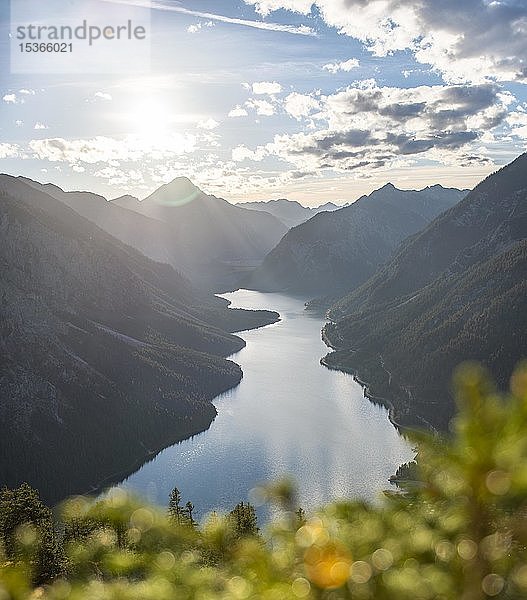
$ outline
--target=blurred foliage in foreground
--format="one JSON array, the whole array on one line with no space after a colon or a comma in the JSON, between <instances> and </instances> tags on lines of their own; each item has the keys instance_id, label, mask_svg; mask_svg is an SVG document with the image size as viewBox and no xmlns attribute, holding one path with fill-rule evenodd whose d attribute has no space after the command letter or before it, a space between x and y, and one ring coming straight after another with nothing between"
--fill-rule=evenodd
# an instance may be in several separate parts
<instances>
[{"instance_id":1,"label":"blurred foliage in foreground","mask_svg":"<svg viewBox=\"0 0 527 600\"><path fill-rule=\"evenodd\" d=\"M451 439L442 439L423 434L415 436L419 446L418 479L401 494L389 493L378 506L355 502L333 503L311 517L295 510L294 498L286 487L274 489L275 500L282 501L283 514L261 536L246 504L224 517L213 515L199 527L190 521L177 524L179 519L138 503L118 491L100 503L77 497L64 505L58 524L51 528L51 514L27 485L13 491L4 490L0 497L0 534L3 546L0 561L0 600L19 599L161 600L190 599L202 600L243 599L285 600L303 598L400 600L507 598L527 598L527 368L519 369L512 378L511 393L506 397L496 394L477 366L465 367L457 378L460 408Z\"/></svg>"}]
</instances>

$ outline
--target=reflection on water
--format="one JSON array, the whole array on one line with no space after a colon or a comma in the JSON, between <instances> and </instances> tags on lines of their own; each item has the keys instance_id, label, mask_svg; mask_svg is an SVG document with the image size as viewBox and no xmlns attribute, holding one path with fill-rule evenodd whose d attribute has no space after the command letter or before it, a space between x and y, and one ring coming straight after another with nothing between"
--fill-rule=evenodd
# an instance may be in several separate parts
<instances>
[{"instance_id":1,"label":"reflection on water","mask_svg":"<svg viewBox=\"0 0 527 600\"><path fill-rule=\"evenodd\" d=\"M304 311L303 301L286 295L241 290L224 295L234 307L277 310L281 316L281 322L241 334L248 345L231 358L243 367L244 376L240 385L215 399L218 416L208 431L166 449L121 484L160 504L166 504L169 492L176 484L186 500L191 499L199 516L214 509L228 510L241 500L247 500L249 491L259 483L291 475L298 486L301 506L308 509L337 498L361 498L373 500L389 486L388 479L400 464L414 458L410 447L389 422L385 408L373 404L364 398L362 388L347 374L329 370L318 363L327 350L320 337L323 320Z\"/></svg>"}]
</instances>

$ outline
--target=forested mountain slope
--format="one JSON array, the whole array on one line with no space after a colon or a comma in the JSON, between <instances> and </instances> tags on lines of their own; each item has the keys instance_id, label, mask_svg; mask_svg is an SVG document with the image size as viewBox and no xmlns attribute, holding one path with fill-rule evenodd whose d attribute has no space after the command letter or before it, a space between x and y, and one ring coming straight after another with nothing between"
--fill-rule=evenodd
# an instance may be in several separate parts
<instances>
[{"instance_id":1,"label":"forested mountain slope","mask_svg":"<svg viewBox=\"0 0 527 600\"><path fill-rule=\"evenodd\" d=\"M325 358L326 364L352 370L369 383L373 393L395 399L399 419L410 424L427 423L444 430L454 412L452 397L444 382L449 380L453 368L462 361L474 359L484 363L501 386L505 386L515 364L527 354L527 154L484 180L457 205L436 219L425 229L402 244L395 256L365 284L333 306L328 315L334 322L325 327L326 338L338 351Z\"/></svg>"},{"instance_id":2,"label":"forested mountain slope","mask_svg":"<svg viewBox=\"0 0 527 600\"><path fill-rule=\"evenodd\" d=\"M459 201L464 195L464 191L435 186L419 191L402 191L389 184L347 207L336 211L319 213L304 223L290 230L279 243L266 257L263 263L251 276L249 285L256 289L301 292L316 295L331 295L354 289L368 279L403 239L421 229L433 218Z\"/></svg>"},{"instance_id":3,"label":"forested mountain slope","mask_svg":"<svg viewBox=\"0 0 527 600\"><path fill-rule=\"evenodd\" d=\"M142 202L131 196L123 196L110 201L99 195L88 192L66 192L56 186L23 179L26 183L53 196L121 241L133 247L154 260L168 263L181 272L198 287L217 290L229 287L236 281L239 266L253 266L261 261L287 231L287 227L269 213L248 210L231 204L225 200L204 194L186 178L178 178L170 183L161 187Z\"/></svg>"},{"instance_id":4,"label":"forested mountain slope","mask_svg":"<svg viewBox=\"0 0 527 600\"><path fill-rule=\"evenodd\" d=\"M121 243L49 195L4 174L0 178L0 455L0 484L16 485L24 480L40 488L50 502L68 494L87 490L104 478L131 468L134 462L172 442L208 427L216 413L210 399L239 382L242 374L239 366L223 358L243 347L244 341L220 328L218 322L233 330L274 320L277 315L227 310L225 302L196 296L187 281L167 265L156 263Z\"/></svg>"}]
</instances>

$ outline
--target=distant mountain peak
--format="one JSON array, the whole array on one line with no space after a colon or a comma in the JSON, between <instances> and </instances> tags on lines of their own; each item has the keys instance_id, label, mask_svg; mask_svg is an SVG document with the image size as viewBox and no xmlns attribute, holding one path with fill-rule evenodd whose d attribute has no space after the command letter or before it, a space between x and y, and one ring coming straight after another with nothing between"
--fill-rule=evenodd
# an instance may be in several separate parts
<instances>
[{"instance_id":1,"label":"distant mountain peak","mask_svg":"<svg viewBox=\"0 0 527 600\"><path fill-rule=\"evenodd\" d=\"M186 176L180 176L175 178L165 186L172 191L183 192L192 192L200 189Z\"/></svg>"},{"instance_id":2,"label":"distant mountain peak","mask_svg":"<svg viewBox=\"0 0 527 600\"><path fill-rule=\"evenodd\" d=\"M116 203L122 202L126 203L127 202L133 203L135 202L139 202L138 198L132 195L128 194L124 194L109 201Z\"/></svg>"},{"instance_id":3,"label":"distant mountain peak","mask_svg":"<svg viewBox=\"0 0 527 600\"><path fill-rule=\"evenodd\" d=\"M154 202L158 204L169 206L181 206L192 201L204 193L198 187L194 185L190 179L184 176L180 176L168 183L163 185L143 200L143 202Z\"/></svg>"}]
</instances>

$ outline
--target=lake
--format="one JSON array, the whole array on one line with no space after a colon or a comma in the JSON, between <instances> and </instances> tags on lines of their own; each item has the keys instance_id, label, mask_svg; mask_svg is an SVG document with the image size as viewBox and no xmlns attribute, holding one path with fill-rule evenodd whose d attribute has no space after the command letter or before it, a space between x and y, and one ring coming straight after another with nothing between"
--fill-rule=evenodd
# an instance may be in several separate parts
<instances>
[{"instance_id":1,"label":"lake","mask_svg":"<svg viewBox=\"0 0 527 600\"><path fill-rule=\"evenodd\" d=\"M302 299L282 294L240 290L223 295L237 308L276 310L282 319L273 325L239 334L246 342L246 347L230 357L243 368L244 378L238 386L213 400L219 414L207 431L164 450L120 484L155 503L167 504L170 491L176 485L182 493L183 501L192 500L198 517L212 510L228 511L240 501L247 501L250 490L260 483L290 475L297 484L301 506L308 510L335 499L356 498L375 500L383 490L391 487L388 480L400 464L413 459L414 455L408 443L389 422L387 409L367 401L362 388L350 375L327 369L318 362L329 351L321 339L322 318L305 311Z\"/></svg>"}]
</instances>

